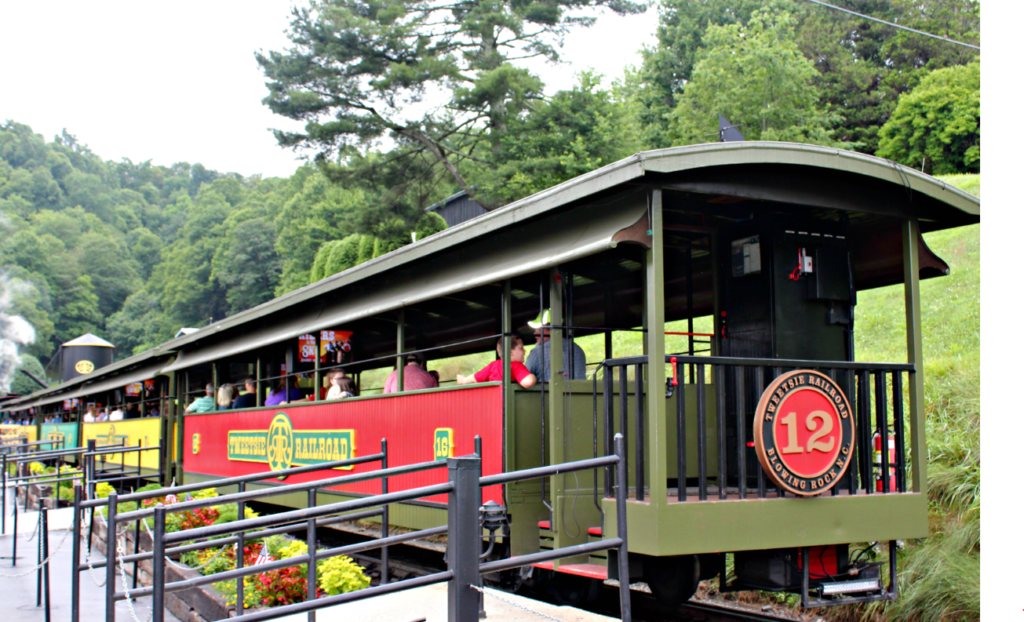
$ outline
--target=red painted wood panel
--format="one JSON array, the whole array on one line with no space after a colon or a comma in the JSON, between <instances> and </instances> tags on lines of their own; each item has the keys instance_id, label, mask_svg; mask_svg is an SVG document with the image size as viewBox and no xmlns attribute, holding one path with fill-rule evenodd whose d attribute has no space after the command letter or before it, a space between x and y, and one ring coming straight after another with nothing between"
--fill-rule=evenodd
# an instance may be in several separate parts
<instances>
[{"instance_id":1,"label":"red painted wood panel","mask_svg":"<svg viewBox=\"0 0 1024 622\"><path fill-rule=\"evenodd\" d=\"M257 473L273 474L267 463L228 460L227 443L229 431L267 430L276 413L286 413L291 421L294 432L306 430L354 430L354 457L380 453L380 439L388 439L389 467L433 461L435 430L449 428L454 432L454 445L451 456L473 454L475 435L482 436L483 475L502 473L503 455L502 389L500 385L486 385L431 393L378 396L323 403L292 405L235 413L211 413L185 416L184 466L187 473L227 477ZM447 469L439 469L389 478L389 490L393 492L447 482ZM289 477L285 483L298 483L353 473L367 472L379 469L379 462L358 465L352 471L326 470ZM337 488L346 491L373 494L381 492L379 479ZM483 490L483 499L502 503L501 486L492 486ZM440 495L426 500L446 503L447 495ZM199 434L198 453L193 453L195 434Z\"/></svg>"}]
</instances>

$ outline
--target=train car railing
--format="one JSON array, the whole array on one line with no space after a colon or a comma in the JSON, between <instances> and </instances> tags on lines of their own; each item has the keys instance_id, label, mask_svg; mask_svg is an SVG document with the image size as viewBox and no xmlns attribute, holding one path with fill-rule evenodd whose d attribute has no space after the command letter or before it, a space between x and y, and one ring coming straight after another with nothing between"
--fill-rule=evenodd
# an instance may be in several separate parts
<instances>
[{"instance_id":1,"label":"train car railing","mask_svg":"<svg viewBox=\"0 0 1024 622\"><path fill-rule=\"evenodd\" d=\"M113 622L114 602L152 595L153 601L152 622L163 622L165 594L227 580L236 580L273 570L307 565L305 601L236 616L240 622L258 622L305 612L315 622L316 611L323 608L432 584L449 583L448 614L450 622L478 622L482 603L482 575L601 550L617 549L620 576L628 576L628 558L626 504L627 484L623 468L625 449L621 435L616 436L613 455L555 465L481 477L481 457L477 454L280 487L270 491L249 492L141 510L116 514L118 498L107 498L108 534L116 534L117 524L153 516L153 551L128 557L109 544L117 535L108 535L108 560L118 560L126 590L116 590L113 563L105 563L107 570L106 620ZM595 542L492 561L484 561L492 548L480 555L484 539L481 517L481 488L578 471L614 467L617 471L617 536ZM447 569L427 575L317 599L317 563L333 557L361 552L444 534L448 534ZM306 527L306 554L167 583L163 558L170 554L234 542L235 538L252 540ZM382 537L360 543L317 550L316 527L351 520L393 504L440 494L449 494L447 525L391 536L382 533ZM246 500L270 494L286 494L304 489L310 495L307 508L167 534L167 513L222 503L227 499ZM448 482L319 506L315 505L317 490L326 487L447 467ZM151 587L127 589L124 563L141 559L154 559ZM620 582L621 620L632 620L628 580ZM103 500L77 501L76 506L98 507ZM76 611L72 615L73 622L79 620Z\"/></svg>"},{"instance_id":2,"label":"train car railing","mask_svg":"<svg viewBox=\"0 0 1024 622\"><path fill-rule=\"evenodd\" d=\"M668 490L669 501L679 502L736 499L786 497L786 491L772 484L757 458L747 454L755 446L748 434L756 405L765 388L781 374L796 369L819 371L844 388L855 417L855 456L838 484L827 493L832 496L907 493L909 468L903 386L909 386L916 369L911 364L667 355L664 362L672 369L667 388L644 386L648 356L627 357L604 360L602 389L605 450L610 449L611 434L618 429L634 447L625 467L632 483L633 497L642 502L647 494L645 414L650 398L666 399L675 394L674 421L676 464L667 466L676 476L676 491ZM696 470L688 467L687 421L695 417L688 429L696 431ZM716 460L711 461L708 400L713 400ZM611 496L611 477L607 469L604 476L604 496ZM695 408L689 413L685 391L695 391ZM734 428L731 441L726 427ZM726 426L731 416L734 425Z\"/></svg>"},{"instance_id":3,"label":"train car railing","mask_svg":"<svg viewBox=\"0 0 1024 622\"><path fill-rule=\"evenodd\" d=\"M74 471L32 475L24 473L24 464L34 462L54 462L58 467L65 458L74 457L79 459L91 450L85 447L70 448L11 455L0 455L0 499L0 507L6 507L8 488L13 487L16 495L19 487L23 485L44 485L56 483L58 485L79 479L79 485L87 485L88 479L85 467ZM101 452L108 449L121 448L123 444L97 446L95 450ZM0 534L6 534L6 512L0 518ZM16 519L16 505L14 515Z\"/></svg>"},{"instance_id":4,"label":"train car railing","mask_svg":"<svg viewBox=\"0 0 1024 622\"><path fill-rule=\"evenodd\" d=\"M158 465L154 473L144 473L142 469L142 453L156 451L159 457L164 454L164 444L165 440L162 436L158 445L146 446L142 445L141 439L134 445L126 445L123 438L119 444L107 445L99 449L95 439L88 439L86 452L82 454L88 473L88 481L94 492L96 484L101 483L111 484L130 481L139 481L151 479L163 481L163 462L158 459ZM125 463L125 455L136 453L136 464L133 469ZM120 463L112 462L109 457L120 457ZM117 468L102 468L113 463Z\"/></svg>"},{"instance_id":5,"label":"train car railing","mask_svg":"<svg viewBox=\"0 0 1024 622\"><path fill-rule=\"evenodd\" d=\"M173 504L171 511L176 512L232 503L237 504L238 517L244 517L246 502L295 493L306 493L310 507L315 506L317 493L321 488L382 477L383 491L387 490L387 477L417 471L408 467L387 470L387 441L383 439L380 453L348 459L182 485L123 495L113 493L105 498L95 498L95 490L84 489L92 493L89 499L80 488L75 491L73 527L74 532L72 582L72 622L78 622L80 598L80 572L103 568L106 576L107 619L113 621L113 601L125 598L124 592L116 593L116 567L109 560L117 560L122 573L126 564L132 563L132 590L127 593L134 599L140 561L154 560L154 551L140 552L141 528L149 529L149 523L156 515L155 508L142 508L144 501L186 494L205 489L235 488L237 492L207 499L195 499ZM247 490L248 484L272 479L364 464L379 461L383 470L317 480L304 483L277 486L262 490ZM172 555L224 545L224 541L206 541L199 528L185 532L191 535L188 539L201 541L164 549L163 556ZM302 523L252 532L242 529L231 542L243 550L246 541L287 533L301 527ZM94 524L97 516L107 525L105 560L90 561ZM388 534L388 512L377 510L316 522L319 526L380 516L383 534ZM119 551L117 542L118 524L134 522L134 552ZM233 577L236 581L236 614L244 607L243 580L245 573ZM86 560L82 564L81 531L85 515L89 516ZM136 510L127 512L117 512L120 503L135 503ZM244 555L236 555L236 572L244 570ZM386 543L382 549L382 566L386 568L388 561ZM96 513L96 508L106 508L106 517ZM387 571L383 570L382 579L387 582ZM245 521L236 521L233 526ZM123 579L127 588L126 575Z\"/></svg>"}]
</instances>

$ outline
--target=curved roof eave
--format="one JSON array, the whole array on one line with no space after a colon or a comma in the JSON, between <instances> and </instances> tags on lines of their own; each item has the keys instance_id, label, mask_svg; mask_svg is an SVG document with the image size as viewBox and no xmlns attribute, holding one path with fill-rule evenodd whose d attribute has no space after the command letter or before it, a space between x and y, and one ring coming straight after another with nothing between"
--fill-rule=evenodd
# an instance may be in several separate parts
<instances>
[{"instance_id":1,"label":"curved roof eave","mask_svg":"<svg viewBox=\"0 0 1024 622\"><path fill-rule=\"evenodd\" d=\"M250 321L378 274L400 265L412 262L522 220L642 177L647 173L670 173L709 167L765 163L820 167L873 177L887 182L907 186L972 216L980 216L980 201L975 197L935 178L885 159L840 149L795 143L749 141L743 142L701 144L642 152L577 177L437 233L426 238L227 318L194 333L161 344L158 348L166 352L174 351Z\"/></svg>"},{"instance_id":2,"label":"curved roof eave","mask_svg":"<svg viewBox=\"0 0 1024 622\"><path fill-rule=\"evenodd\" d=\"M110 365L97 369L92 372L44 389L39 390L4 405L2 410L18 410L30 407L41 398L50 395L67 392L84 383L97 381L109 374L150 361L161 355L170 357L170 353L163 350L159 347L156 347L116 362Z\"/></svg>"}]
</instances>

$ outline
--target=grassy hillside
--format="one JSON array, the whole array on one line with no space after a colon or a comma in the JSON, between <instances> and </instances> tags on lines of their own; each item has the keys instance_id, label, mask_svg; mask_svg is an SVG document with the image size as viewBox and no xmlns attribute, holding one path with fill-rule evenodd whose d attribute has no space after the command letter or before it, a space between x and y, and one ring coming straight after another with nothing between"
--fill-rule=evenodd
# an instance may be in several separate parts
<instances>
[{"instance_id":1,"label":"grassy hillside","mask_svg":"<svg viewBox=\"0 0 1024 622\"><path fill-rule=\"evenodd\" d=\"M900 555L899 601L892 604L830 612L834 619L852 619L946 621L980 619L980 358L980 308L981 262L980 225L924 235L928 246L951 266L951 275L921 282L925 393L929 463L928 468L931 536L926 540L908 543ZM856 342L858 360L898 361L905 354L903 286L895 286L861 293L857 309ZM980 175L956 175L942 179L980 197Z\"/></svg>"}]
</instances>

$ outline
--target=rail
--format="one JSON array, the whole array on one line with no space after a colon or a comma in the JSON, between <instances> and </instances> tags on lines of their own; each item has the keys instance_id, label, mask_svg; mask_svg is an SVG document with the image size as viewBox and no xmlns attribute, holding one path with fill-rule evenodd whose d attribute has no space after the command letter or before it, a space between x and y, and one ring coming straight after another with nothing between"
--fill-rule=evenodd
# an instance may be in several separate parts
<instances>
[{"instance_id":1,"label":"rail","mask_svg":"<svg viewBox=\"0 0 1024 622\"><path fill-rule=\"evenodd\" d=\"M609 451L611 436L617 428L633 446L631 477L635 499L642 502L647 497L645 410L653 396L675 397L674 430L676 438L674 470L676 486L667 490L671 501L679 502L754 498L785 497L787 492L772 484L754 453L753 437L749 433L757 404L766 386L787 370L804 369L819 371L844 388L855 416L855 455L841 481L825 494L868 495L907 492L909 466L903 395L904 373L912 378L916 368L910 364L671 355L664 357L672 372L664 391L644 384L647 355L603 360L604 373L602 387L605 451ZM696 469L688 467L687 421L695 416L696 444ZM597 379L594 383L594 429L596 450L598 428ZM604 495L611 496L611 475L607 468L604 475ZM714 399L714 421L710 423L708 399ZM695 400L686 400L686 392L695 392ZM716 438L714 447L708 445L712 432ZM627 455L626 472L631 469ZM633 381L627 377L632 369Z\"/></svg>"},{"instance_id":2,"label":"rail","mask_svg":"<svg viewBox=\"0 0 1024 622\"><path fill-rule=\"evenodd\" d=\"M103 568L106 576L105 586L108 605L107 619L113 621L113 601L135 596L140 561L155 559L155 551L140 552L142 526L149 530L148 520L155 520L157 508L141 508L144 501L180 495L203 489L236 487L238 492L207 499L197 499L173 504L172 511L176 512L230 503L236 503L239 517L244 517L246 501L305 491L310 507L315 506L317 490L325 487L382 477L382 486L386 493L388 477L415 471L407 467L387 469L387 439L381 442L381 453L343 460L327 462L281 470L228 478L121 495L114 493L105 498L95 498L95 490L88 500L82 490L75 490L73 527L74 531L72 582L72 622L78 622L80 602L80 572ZM279 486L266 490L246 490L247 485L255 482L337 468L349 467L379 461L383 469L374 472L323 479L299 484ZM87 511L89 516L89 554L96 508L106 508L106 558L101 561L90 561L87 554L85 563L81 563L81 527ZM163 556L225 545L224 539L207 540L199 528L185 532L189 540L202 540L170 548L163 552ZM249 533L240 530L232 541L243 552L245 542L294 531L304 525L300 523ZM117 552L118 523L135 522L134 553ZM317 521L317 526L358 519L380 516L384 535L390 530L387 510L348 515L330 520ZM132 563L132 590L118 593L115 589L117 567L111 560L118 560L123 573L125 564ZM243 581L245 574L231 575L236 581L236 611L240 613L244 605ZM386 543L382 548L382 581L387 582L388 554ZM135 503L136 510L119 513L118 504ZM244 571L244 555L236 555L236 572ZM234 527L246 521L242 520L228 525Z\"/></svg>"},{"instance_id":3,"label":"rail","mask_svg":"<svg viewBox=\"0 0 1024 622\"><path fill-rule=\"evenodd\" d=\"M106 571L106 619L113 622L115 602L153 596L152 622L163 622L165 594L228 580L242 581L245 577L283 568L306 565L306 596L303 602L237 615L239 622L255 622L304 613L314 622L317 609L446 581L449 585L449 621L454 622L477 622L481 609L481 575L598 550L617 549L620 576L628 576L628 555L626 509L627 482L624 469L625 446L621 435L616 435L614 455L510 473L482 477L480 454L390 468L259 491L265 496L283 489L308 491L308 504L306 508L167 534L167 513L223 503L227 499L250 500L250 492L182 503L117 514L118 502L129 498L138 501L172 489L107 498L108 528ZM617 537L581 545L491 561L484 561L493 549L481 553L485 524L481 519L481 489L487 486L603 467L617 467ZM317 563L332 557L372 550L440 534L448 534L447 570L395 583L384 580L379 586L317 599ZM163 557L176 553L221 545L239 539L240 543L274 534L295 531L305 526L307 551L302 555L167 583ZM435 495L448 494L448 525L389 536L385 527L380 538L359 543L317 550L316 527L379 513L389 505ZM129 556L117 549L117 524L153 517L152 551ZM325 487L369 479L382 479L382 494L316 506L316 491ZM385 480L396 474L447 468L448 482L392 493L386 492ZM152 586L128 588L124 565L144 559L153 559ZM80 564L80 549L75 549L72 622L79 622L77 574L90 566ZM631 621L631 611L628 581L620 586L622 620ZM95 508L100 500L84 501L80 490L76 496L76 525L81 519L83 510ZM116 589L115 565L119 565L124 590ZM285 471L260 474L264 478ZM207 487L216 486L216 482L206 482ZM240 593L237 607L244 603Z\"/></svg>"}]
</instances>

